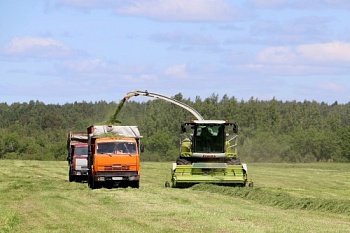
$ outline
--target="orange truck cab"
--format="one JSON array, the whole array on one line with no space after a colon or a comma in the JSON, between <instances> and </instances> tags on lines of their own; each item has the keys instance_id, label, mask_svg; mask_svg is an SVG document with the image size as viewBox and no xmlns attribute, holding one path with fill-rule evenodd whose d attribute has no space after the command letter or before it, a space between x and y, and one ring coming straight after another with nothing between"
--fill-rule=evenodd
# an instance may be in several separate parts
<instances>
[{"instance_id":1,"label":"orange truck cab","mask_svg":"<svg viewBox=\"0 0 350 233\"><path fill-rule=\"evenodd\" d=\"M87 133L85 132L69 132L67 138L67 148L68 154L67 159L69 167L69 180L70 182L75 181L80 181L87 180L88 176L88 159L87 161L88 153L88 140Z\"/></svg>"},{"instance_id":2,"label":"orange truck cab","mask_svg":"<svg viewBox=\"0 0 350 233\"><path fill-rule=\"evenodd\" d=\"M102 125L98 126L91 126L87 128L88 134L88 186L93 189L103 186L110 187L129 187L139 188L140 176L140 152L143 151L143 147L140 143L141 136L137 126L113 126Z\"/></svg>"}]
</instances>

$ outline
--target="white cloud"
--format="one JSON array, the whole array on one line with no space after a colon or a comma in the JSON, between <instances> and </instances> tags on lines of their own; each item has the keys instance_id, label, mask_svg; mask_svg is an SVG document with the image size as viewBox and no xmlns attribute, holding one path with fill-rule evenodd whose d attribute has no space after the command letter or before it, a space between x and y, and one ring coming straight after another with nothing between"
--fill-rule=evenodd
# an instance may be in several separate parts
<instances>
[{"instance_id":1,"label":"white cloud","mask_svg":"<svg viewBox=\"0 0 350 233\"><path fill-rule=\"evenodd\" d=\"M105 8L107 8L113 6L114 1L112 0L59 0L57 4L55 5L60 6L66 6L83 9Z\"/></svg>"},{"instance_id":2,"label":"white cloud","mask_svg":"<svg viewBox=\"0 0 350 233\"><path fill-rule=\"evenodd\" d=\"M259 53L257 57L257 61L261 63L268 64L280 64L291 65L295 64L302 65L312 64L315 65L325 65L342 66L345 64L350 65L350 43L338 42L331 42L329 43L323 43L307 44L298 46L294 48L292 47L272 47L265 50Z\"/></svg>"},{"instance_id":3,"label":"white cloud","mask_svg":"<svg viewBox=\"0 0 350 233\"><path fill-rule=\"evenodd\" d=\"M3 51L6 55L11 56L23 57L42 58L60 58L67 57L72 55L72 50L68 46L61 42L51 38L33 37L15 37L8 43L4 46Z\"/></svg>"},{"instance_id":4,"label":"white cloud","mask_svg":"<svg viewBox=\"0 0 350 233\"><path fill-rule=\"evenodd\" d=\"M337 8L342 9L350 9L350 2L347 0L314 0L310 1L298 0L248 0L247 3L252 6L259 8L268 8L272 9L275 8L285 8L306 9L333 9Z\"/></svg>"},{"instance_id":5,"label":"white cloud","mask_svg":"<svg viewBox=\"0 0 350 233\"><path fill-rule=\"evenodd\" d=\"M201 46L212 46L217 44L217 42L213 36L211 35L204 35L206 36L195 34L186 34L182 32L178 32L158 33L151 36L151 39L157 42L164 42L169 43L186 45Z\"/></svg>"},{"instance_id":6,"label":"white cloud","mask_svg":"<svg viewBox=\"0 0 350 233\"><path fill-rule=\"evenodd\" d=\"M345 85L343 85L331 82L327 83L322 83L318 84L318 86L321 90L330 91L336 93L344 92L347 89L343 86Z\"/></svg>"},{"instance_id":7,"label":"white cloud","mask_svg":"<svg viewBox=\"0 0 350 233\"><path fill-rule=\"evenodd\" d=\"M298 53L302 56L303 60L308 61L320 63L345 63L350 64L350 43L338 42L333 42L329 43L321 43L306 45L302 45L297 48Z\"/></svg>"},{"instance_id":8,"label":"white cloud","mask_svg":"<svg viewBox=\"0 0 350 233\"><path fill-rule=\"evenodd\" d=\"M270 64L268 63L277 64L287 64L294 63L297 61L297 57L295 52L292 48L288 47L279 46L277 47L272 47L264 50L258 54L257 59L258 62L261 63Z\"/></svg>"},{"instance_id":9,"label":"white cloud","mask_svg":"<svg viewBox=\"0 0 350 233\"><path fill-rule=\"evenodd\" d=\"M89 80L94 80L94 82L105 82L112 83L120 85L122 81L133 83L157 82L157 75L151 67L143 65L123 65L112 63L106 62L100 59L92 58L93 59L79 60L67 60L60 65L56 65L57 73L66 80L70 80L73 78L82 82L86 82Z\"/></svg>"},{"instance_id":10,"label":"white cloud","mask_svg":"<svg viewBox=\"0 0 350 233\"><path fill-rule=\"evenodd\" d=\"M128 3L124 2L123 6L118 7L115 9L115 13L122 14L148 17L153 19L170 20L195 21L222 21L231 20L236 18L240 15L239 11L226 1L222 0L190 0L192 1L184 0L142 0L138 1L131 1Z\"/></svg>"},{"instance_id":11,"label":"white cloud","mask_svg":"<svg viewBox=\"0 0 350 233\"><path fill-rule=\"evenodd\" d=\"M164 74L168 76L173 76L179 78L186 78L190 77L187 70L187 65L185 64L179 64L181 65L176 65L169 67L166 70L165 68Z\"/></svg>"},{"instance_id":12,"label":"white cloud","mask_svg":"<svg viewBox=\"0 0 350 233\"><path fill-rule=\"evenodd\" d=\"M259 8L271 8L280 7L286 5L287 5L288 1L286 0L249 0L248 2L249 4Z\"/></svg>"},{"instance_id":13,"label":"white cloud","mask_svg":"<svg viewBox=\"0 0 350 233\"><path fill-rule=\"evenodd\" d=\"M83 73L98 72L102 72L108 69L108 65L102 61L98 59L89 59L91 60L73 61L68 61L64 63L65 68L69 70L74 73Z\"/></svg>"}]
</instances>

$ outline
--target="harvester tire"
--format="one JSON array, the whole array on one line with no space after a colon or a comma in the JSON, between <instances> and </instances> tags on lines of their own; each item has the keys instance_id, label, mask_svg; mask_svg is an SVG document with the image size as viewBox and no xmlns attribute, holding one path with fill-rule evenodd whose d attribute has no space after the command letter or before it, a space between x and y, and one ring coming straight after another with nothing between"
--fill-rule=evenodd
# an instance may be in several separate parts
<instances>
[{"instance_id":1,"label":"harvester tire","mask_svg":"<svg viewBox=\"0 0 350 233\"><path fill-rule=\"evenodd\" d=\"M237 158L232 158L228 159L226 163L229 165L241 165L241 163L239 159Z\"/></svg>"},{"instance_id":2,"label":"harvester tire","mask_svg":"<svg viewBox=\"0 0 350 233\"><path fill-rule=\"evenodd\" d=\"M179 165L189 165L192 163L186 159L182 158L177 158L176 160L176 164Z\"/></svg>"}]
</instances>

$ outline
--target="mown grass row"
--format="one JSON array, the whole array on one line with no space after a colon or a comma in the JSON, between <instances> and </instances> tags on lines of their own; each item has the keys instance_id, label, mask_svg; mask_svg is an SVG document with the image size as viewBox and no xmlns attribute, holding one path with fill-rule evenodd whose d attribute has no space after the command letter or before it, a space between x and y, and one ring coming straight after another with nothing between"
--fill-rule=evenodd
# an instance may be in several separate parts
<instances>
[{"instance_id":1,"label":"mown grass row","mask_svg":"<svg viewBox=\"0 0 350 233\"><path fill-rule=\"evenodd\" d=\"M164 188L164 180L169 178L171 164L167 163L146 162L142 164L142 176L140 189L124 188L108 189L104 188L92 190L83 182L69 182L67 162L40 161L0 160L0 164L3 168L0 172L0 205L0 232L83 232L162 232L284 232L350 232L349 195L350 186L349 177L350 164L250 164L249 168L254 177L254 188L227 187L206 184L196 185L187 189Z\"/></svg>"},{"instance_id":2,"label":"mown grass row","mask_svg":"<svg viewBox=\"0 0 350 233\"><path fill-rule=\"evenodd\" d=\"M245 187L241 188L220 186L209 184L199 184L192 187L193 190L224 194L230 196L237 197L258 202L260 204L272 206L279 207L283 209L293 209L321 211L332 213L343 214L350 214L350 200L337 200L329 199L307 198L300 198L289 195L288 193L268 190L264 188L251 188Z\"/></svg>"}]
</instances>

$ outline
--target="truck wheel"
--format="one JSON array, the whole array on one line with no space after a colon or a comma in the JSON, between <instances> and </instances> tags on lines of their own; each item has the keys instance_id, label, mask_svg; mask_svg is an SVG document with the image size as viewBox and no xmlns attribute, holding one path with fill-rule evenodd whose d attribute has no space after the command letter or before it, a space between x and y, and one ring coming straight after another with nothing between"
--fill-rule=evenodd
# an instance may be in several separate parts
<instances>
[{"instance_id":1,"label":"truck wheel","mask_svg":"<svg viewBox=\"0 0 350 233\"><path fill-rule=\"evenodd\" d=\"M133 188L139 188L139 181L134 181L130 183L130 186Z\"/></svg>"},{"instance_id":2,"label":"truck wheel","mask_svg":"<svg viewBox=\"0 0 350 233\"><path fill-rule=\"evenodd\" d=\"M69 174L69 182L73 182L75 179L74 175L72 175L72 171L70 167Z\"/></svg>"},{"instance_id":3,"label":"truck wheel","mask_svg":"<svg viewBox=\"0 0 350 233\"><path fill-rule=\"evenodd\" d=\"M89 189L90 188L92 188L92 175L90 174L90 170L88 173L88 177L87 181Z\"/></svg>"},{"instance_id":4,"label":"truck wheel","mask_svg":"<svg viewBox=\"0 0 350 233\"><path fill-rule=\"evenodd\" d=\"M91 185L90 188L93 189L98 189L100 187L98 182L96 182L92 177L91 181Z\"/></svg>"}]
</instances>

